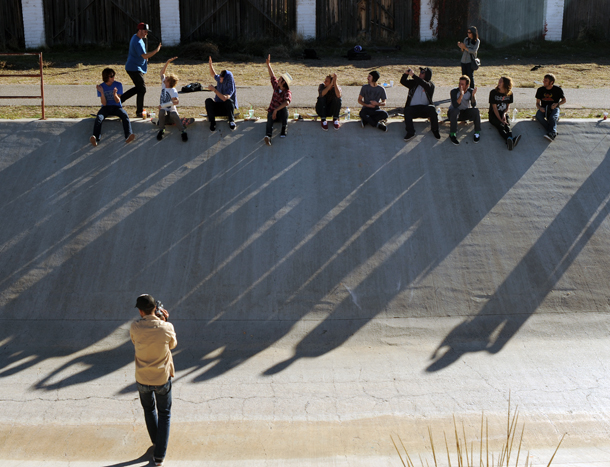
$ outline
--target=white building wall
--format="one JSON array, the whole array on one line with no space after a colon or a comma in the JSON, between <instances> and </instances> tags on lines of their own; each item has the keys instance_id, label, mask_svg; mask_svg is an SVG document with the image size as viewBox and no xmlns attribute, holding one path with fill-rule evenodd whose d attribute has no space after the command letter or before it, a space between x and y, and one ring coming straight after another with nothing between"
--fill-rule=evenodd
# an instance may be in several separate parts
<instances>
[{"instance_id":1,"label":"white building wall","mask_svg":"<svg viewBox=\"0 0 610 467\"><path fill-rule=\"evenodd\" d=\"M420 8L420 40L425 41L436 40L437 38L435 33L437 29L438 25L438 20L436 17L431 27L431 22L433 15L432 3L431 0L422 0Z\"/></svg>"},{"instance_id":2,"label":"white building wall","mask_svg":"<svg viewBox=\"0 0 610 467\"><path fill-rule=\"evenodd\" d=\"M296 10L297 28L297 33L303 36L304 39L316 39L316 0L297 0Z\"/></svg>"},{"instance_id":3,"label":"white building wall","mask_svg":"<svg viewBox=\"0 0 610 467\"><path fill-rule=\"evenodd\" d=\"M160 6L161 34L161 41L163 45L170 46L174 46L179 45L181 39L180 26L180 19L179 0L160 0L159 4Z\"/></svg>"},{"instance_id":4,"label":"white building wall","mask_svg":"<svg viewBox=\"0 0 610 467\"><path fill-rule=\"evenodd\" d=\"M27 49L33 49L46 46L44 17L43 0L22 0L22 13L24 25L24 31L25 45Z\"/></svg>"},{"instance_id":5,"label":"white building wall","mask_svg":"<svg viewBox=\"0 0 610 467\"><path fill-rule=\"evenodd\" d=\"M561 41L562 37L562 33L564 9L565 0L546 0L545 9L545 27L546 29L545 40L552 41Z\"/></svg>"}]
</instances>

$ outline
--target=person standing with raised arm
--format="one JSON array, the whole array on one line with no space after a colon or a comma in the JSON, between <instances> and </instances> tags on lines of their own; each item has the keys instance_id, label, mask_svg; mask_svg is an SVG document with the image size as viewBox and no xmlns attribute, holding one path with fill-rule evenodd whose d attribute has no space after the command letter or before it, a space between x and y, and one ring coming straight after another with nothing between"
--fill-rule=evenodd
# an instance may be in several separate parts
<instances>
[{"instance_id":1,"label":"person standing with raised arm","mask_svg":"<svg viewBox=\"0 0 610 467\"><path fill-rule=\"evenodd\" d=\"M231 130L235 130L236 126L234 116L234 110L238 108L236 96L236 86L232 72L224 69L220 74L216 74L213 65L211 55L209 58L209 71L212 78L217 82L217 86L208 86L209 90L215 93L214 99L210 98L206 99L205 104L208 121L210 122L210 131L215 131L216 127L215 116L228 116L229 125Z\"/></svg>"},{"instance_id":2,"label":"person standing with raised arm","mask_svg":"<svg viewBox=\"0 0 610 467\"><path fill-rule=\"evenodd\" d=\"M325 119L329 116L332 116L335 130L340 128L339 118L342 102L342 91L337 82L337 75L335 74L329 75L325 78L324 83L319 85L318 92L319 94L315 108L316 112L321 118L321 126L324 131L328 131L328 124Z\"/></svg>"},{"instance_id":3,"label":"person standing with raised arm","mask_svg":"<svg viewBox=\"0 0 610 467\"><path fill-rule=\"evenodd\" d=\"M273 125L274 121L280 121L282 126L280 137L284 138L287 134L288 110L287 108L291 101L291 92L288 87L292 81L292 77L287 73L282 74L279 79L276 78L270 64L270 55L267 56L266 63L273 91L272 99L268 109L265 142L268 146L271 146L271 141Z\"/></svg>"},{"instance_id":4,"label":"person standing with raised arm","mask_svg":"<svg viewBox=\"0 0 610 467\"><path fill-rule=\"evenodd\" d=\"M136 94L136 116L142 119L142 113L144 106L144 96L146 92L146 88L144 80L144 76L147 72L148 59L158 53L161 47L161 42L154 51L147 53L144 41L150 31L147 23L139 23L137 27L137 33L133 35L130 42L128 58L125 67L128 74L134 83L134 87L125 92L121 97L121 102L124 102Z\"/></svg>"}]
</instances>

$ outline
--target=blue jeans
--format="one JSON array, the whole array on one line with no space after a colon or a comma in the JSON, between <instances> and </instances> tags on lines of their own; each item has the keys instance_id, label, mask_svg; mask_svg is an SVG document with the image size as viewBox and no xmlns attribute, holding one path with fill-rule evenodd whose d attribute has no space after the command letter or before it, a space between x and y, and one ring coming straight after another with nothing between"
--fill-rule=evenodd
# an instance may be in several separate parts
<instances>
[{"instance_id":1,"label":"blue jeans","mask_svg":"<svg viewBox=\"0 0 610 467\"><path fill-rule=\"evenodd\" d=\"M552 110L550 106L546 108L546 113L538 110L536 114L536 118L543 126L548 133L557 134L557 122L558 124L560 109L558 107Z\"/></svg>"},{"instance_id":2,"label":"blue jeans","mask_svg":"<svg viewBox=\"0 0 610 467\"><path fill-rule=\"evenodd\" d=\"M124 133L126 139L132 132L131 124L126 112L123 108L119 106L109 105L105 105L99 110L94 123L93 136L99 141L101 133L101 129L104 119L111 115L119 117L122 121Z\"/></svg>"},{"instance_id":3,"label":"blue jeans","mask_svg":"<svg viewBox=\"0 0 610 467\"><path fill-rule=\"evenodd\" d=\"M153 455L155 459L163 460L165 458L169 436L172 399L171 391L172 390L171 377L165 385L157 386L150 386L137 383L141 403L144 410L146 425L151 441L155 446ZM155 399L156 401L157 410L155 410Z\"/></svg>"}]
</instances>

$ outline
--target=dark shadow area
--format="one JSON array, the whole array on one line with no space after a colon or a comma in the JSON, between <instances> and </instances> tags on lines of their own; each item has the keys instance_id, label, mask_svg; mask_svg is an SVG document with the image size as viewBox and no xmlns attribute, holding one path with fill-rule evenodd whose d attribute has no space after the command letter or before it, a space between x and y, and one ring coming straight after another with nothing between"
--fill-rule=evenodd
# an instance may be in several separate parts
<instances>
[{"instance_id":1,"label":"dark shadow area","mask_svg":"<svg viewBox=\"0 0 610 467\"><path fill-rule=\"evenodd\" d=\"M476 152L466 144L456 148L447 140L437 142L422 123L416 124L422 138L406 146L397 132L385 134L371 129L342 128L341 133L311 137L313 129L291 126L286 140L275 137L271 148L262 145L264 125L244 123L228 136L193 130L188 146L178 141L156 141L154 128L140 134L134 145L125 146L114 125L106 126L102 144L93 150L87 142L92 123L45 123L22 135L31 145L10 138L11 124L0 127L0 138L10 142L2 154L12 160L0 173L0 217L14 220L0 231L0 376L9 376L62 356L66 360L38 378L35 388L47 391L89 382L133 364L133 347L128 338L128 323L137 316L133 303L139 293L151 293L168 307L178 335L176 367L197 383L221 376L285 337L312 312L324 318L298 340L293 357L266 370L267 375L278 373L299 359L317 357L337 348L377 317L426 317L434 313L435 290L420 286L524 176L548 146L540 142L510 158L498 135L486 124L487 152ZM597 204L583 209L571 238L576 232ZM422 307L410 306L408 290L415 292ZM600 182L597 168L585 189ZM544 245L554 242L559 222ZM343 138L339 147L325 136ZM130 384L119 393L131 393L136 387ZM573 252L560 248L553 258ZM363 150L372 141L379 150Z\"/></svg>"},{"instance_id":2,"label":"dark shadow area","mask_svg":"<svg viewBox=\"0 0 610 467\"><path fill-rule=\"evenodd\" d=\"M569 201L514 269L502 283L476 316L466 321L455 328L444 338L432 357L435 361L427 368L428 372L438 371L454 363L465 354L471 352L486 351L493 354L499 352L538 308L575 260L609 214L610 175L610 152L579 188Z\"/></svg>"},{"instance_id":3,"label":"dark shadow area","mask_svg":"<svg viewBox=\"0 0 610 467\"><path fill-rule=\"evenodd\" d=\"M125 467L134 465L139 464L142 466L149 465L153 465L152 458L154 450L154 446L150 446L145 453L140 456L139 458L128 461L112 464L104 465L104 467Z\"/></svg>"}]
</instances>

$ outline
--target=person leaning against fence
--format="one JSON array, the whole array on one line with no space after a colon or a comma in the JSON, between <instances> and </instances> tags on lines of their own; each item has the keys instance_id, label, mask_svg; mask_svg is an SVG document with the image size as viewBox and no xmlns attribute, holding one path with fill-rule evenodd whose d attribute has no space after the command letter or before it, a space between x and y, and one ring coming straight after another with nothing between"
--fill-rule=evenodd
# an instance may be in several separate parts
<instances>
[{"instance_id":1,"label":"person leaning against fence","mask_svg":"<svg viewBox=\"0 0 610 467\"><path fill-rule=\"evenodd\" d=\"M321 126L324 131L328 131L328 124L326 120L329 115L333 118L333 125L335 130L339 130L340 126L339 119L342 102L342 91L337 82L337 74L329 74L325 79L323 83L318 86L318 97L315 108L317 115L319 115L321 119Z\"/></svg>"},{"instance_id":2,"label":"person leaning against fence","mask_svg":"<svg viewBox=\"0 0 610 467\"><path fill-rule=\"evenodd\" d=\"M231 131L236 129L234 114L234 110L238 108L236 93L236 86L232 72L228 70L223 70L220 74L216 74L213 65L211 55L209 58L209 71L211 76L217 82L217 86L208 86L209 90L215 93L214 99L208 98L205 102L207 117L210 124L210 131L214 132L216 128L215 116L227 116Z\"/></svg>"},{"instance_id":3,"label":"person leaning against fence","mask_svg":"<svg viewBox=\"0 0 610 467\"><path fill-rule=\"evenodd\" d=\"M126 144L132 142L135 138L128 115L122 107L120 98L123 93L122 83L115 81L115 72L112 68L107 68L102 71L103 82L96 86L98 98L100 97L102 106L98 112L94 123L93 134L90 138L91 145L95 146L99 143L101 135L101 129L104 119L111 115L119 117L121 119L126 140Z\"/></svg>"},{"instance_id":4,"label":"person leaning against fence","mask_svg":"<svg viewBox=\"0 0 610 467\"><path fill-rule=\"evenodd\" d=\"M270 65L270 55L268 55L266 62L271 83L273 90L272 100L268 109L265 142L269 146L271 146L271 141L273 125L274 121L280 121L282 126L280 137L286 137L287 133L288 112L287 108L291 101L291 92L288 87L292 81L292 77L287 73L282 74L277 80Z\"/></svg>"},{"instance_id":5,"label":"person leaning against fence","mask_svg":"<svg viewBox=\"0 0 610 467\"><path fill-rule=\"evenodd\" d=\"M178 92L175 88L178 82L178 77L173 74L164 75L169 64L178 57L173 57L166 62L160 73L162 84L159 109L159 123L160 129L157 135L157 140L162 140L165 132L165 128L166 112L168 118L171 119L181 132L182 141L188 141L188 136L175 106L179 104Z\"/></svg>"}]
</instances>

